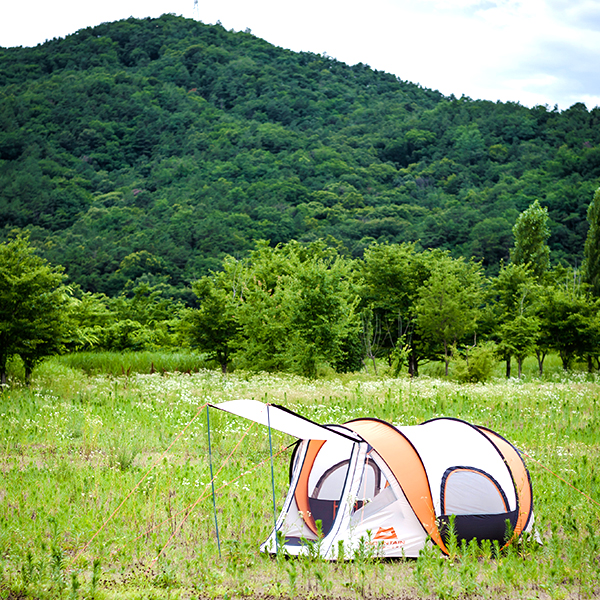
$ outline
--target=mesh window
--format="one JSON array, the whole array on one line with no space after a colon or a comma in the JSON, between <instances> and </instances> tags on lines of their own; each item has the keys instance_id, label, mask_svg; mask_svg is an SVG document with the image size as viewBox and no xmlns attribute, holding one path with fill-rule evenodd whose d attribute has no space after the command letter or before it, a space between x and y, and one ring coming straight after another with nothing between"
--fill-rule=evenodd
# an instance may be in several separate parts
<instances>
[{"instance_id":1,"label":"mesh window","mask_svg":"<svg viewBox=\"0 0 600 600\"><path fill-rule=\"evenodd\" d=\"M505 495L496 480L488 474L477 469L462 467L456 467L446 471L442 480L441 499L441 505L442 513L448 515L487 515L504 513L508 511L508 503Z\"/></svg>"}]
</instances>

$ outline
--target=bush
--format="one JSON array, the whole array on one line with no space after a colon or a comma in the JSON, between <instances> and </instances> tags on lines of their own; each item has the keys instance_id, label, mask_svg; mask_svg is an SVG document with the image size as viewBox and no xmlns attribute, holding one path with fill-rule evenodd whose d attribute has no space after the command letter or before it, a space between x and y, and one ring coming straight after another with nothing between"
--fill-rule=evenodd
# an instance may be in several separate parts
<instances>
[{"instance_id":1,"label":"bush","mask_svg":"<svg viewBox=\"0 0 600 600\"><path fill-rule=\"evenodd\" d=\"M492 342L485 342L464 352L464 357L455 349L453 353L452 364L454 378L461 382L482 382L488 380L496 362L495 351L495 344Z\"/></svg>"}]
</instances>

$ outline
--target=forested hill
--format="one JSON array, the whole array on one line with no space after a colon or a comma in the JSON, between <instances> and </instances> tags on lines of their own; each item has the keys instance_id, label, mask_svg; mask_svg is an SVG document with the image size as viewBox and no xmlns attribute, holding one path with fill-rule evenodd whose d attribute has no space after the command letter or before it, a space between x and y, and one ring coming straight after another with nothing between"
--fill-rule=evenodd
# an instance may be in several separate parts
<instances>
[{"instance_id":1,"label":"forested hill","mask_svg":"<svg viewBox=\"0 0 600 600\"><path fill-rule=\"evenodd\" d=\"M396 242L420 240L421 247L447 248L454 254L481 258L489 273L496 273L500 259L507 259L516 217L536 199L549 208L551 261L579 265L587 230L586 211L600 179L600 111L577 104L565 111L444 96L361 64L349 66L326 56L283 50L245 32L235 32L166 14L158 19L128 20L101 25L31 48L0 49L0 234L4 240L14 227L30 229L31 239L51 262L64 265L71 279L86 289L115 295L133 283L164 284L174 295L210 269L219 269L223 255L245 256L258 238L278 242L324 238L355 257L374 240Z\"/></svg>"}]
</instances>

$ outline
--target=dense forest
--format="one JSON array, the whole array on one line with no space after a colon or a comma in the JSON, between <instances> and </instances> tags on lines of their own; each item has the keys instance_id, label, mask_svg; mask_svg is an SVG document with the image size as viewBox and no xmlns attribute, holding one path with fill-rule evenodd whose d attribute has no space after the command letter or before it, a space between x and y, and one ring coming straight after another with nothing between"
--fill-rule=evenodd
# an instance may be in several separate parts
<instances>
[{"instance_id":1,"label":"dense forest","mask_svg":"<svg viewBox=\"0 0 600 600\"><path fill-rule=\"evenodd\" d=\"M156 19L130 19L89 28L32 48L0 49L0 241L6 241L15 228L28 231L30 241L50 263L64 265L70 281L89 292L132 296L141 284L161 291L161 295L193 305L197 301L189 286L211 270L221 270L226 254L241 259L256 248L256 240L268 240L272 247L295 240L305 244L321 240L347 258L360 258L372 243L414 243L417 250L434 249L481 261L487 275L498 275L502 261L508 262L516 218L536 200L548 211L550 259L553 265L580 266L588 227L586 212L600 180L600 109L577 104L566 110L448 97L361 64L349 66L324 55L296 53L273 46L247 32L234 32L168 14Z\"/></svg>"}]
</instances>

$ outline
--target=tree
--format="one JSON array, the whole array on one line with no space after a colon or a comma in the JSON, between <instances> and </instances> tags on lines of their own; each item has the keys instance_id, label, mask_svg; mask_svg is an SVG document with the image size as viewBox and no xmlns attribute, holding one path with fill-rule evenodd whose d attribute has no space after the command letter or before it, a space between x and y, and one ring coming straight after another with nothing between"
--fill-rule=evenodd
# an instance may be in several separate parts
<instances>
[{"instance_id":1,"label":"tree","mask_svg":"<svg viewBox=\"0 0 600 600\"><path fill-rule=\"evenodd\" d=\"M335 368L348 368L353 361L347 361L358 335L358 317L355 310L358 302L358 295L350 280L351 263L321 242L315 242L307 246L292 242L273 249L262 243L251 256L240 302L236 310L236 318L241 330L241 341L234 354L241 365L251 369L286 370L310 377L316 376L319 365L328 364Z\"/></svg>"},{"instance_id":2,"label":"tree","mask_svg":"<svg viewBox=\"0 0 600 600\"><path fill-rule=\"evenodd\" d=\"M290 338L289 310L291 298L290 293L286 289L290 277L302 259L297 253L299 245L295 242L273 248L265 242L260 242L245 263L243 271L240 275L239 298L236 308L235 318L240 328L240 336L234 353L237 363L244 368L268 371L287 370L288 366L286 356Z\"/></svg>"},{"instance_id":3,"label":"tree","mask_svg":"<svg viewBox=\"0 0 600 600\"><path fill-rule=\"evenodd\" d=\"M587 218L589 227L584 250L584 261L582 267L584 280L591 286L591 290L595 297L600 297L600 187L595 193L587 211Z\"/></svg>"},{"instance_id":4,"label":"tree","mask_svg":"<svg viewBox=\"0 0 600 600\"><path fill-rule=\"evenodd\" d=\"M500 324L499 331L499 335L501 339L500 348L506 355L516 357L518 368L518 378L522 378L522 365L525 358L532 353L535 349L539 331L539 322L535 315L527 315L522 311L514 317ZM510 376L509 369L506 376Z\"/></svg>"},{"instance_id":5,"label":"tree","mask_svg":"<svg viewBox=\"0 0 600 600\"><path fill-rule=\"evenodd\" d=\"M417 252L414 244L374 244L365 249L364 260L359 263L357 269L361 279L364 322L363 326L365 346L372 356L381 355L387 356L391 365L394 356L407 354L408 370L411 376L417 376L420 361L430 354L430 344L423 339L416 327L416 307L420 289L431 275L433 266L442 256L442 251Z\"/></svg>"},{"instance_id":6,"label":"tree","mask_svg":"<svg viewBox=\"0 0 600 600\"><path fill-rule=\"evenodd\" d=\"M73 295L70 299L71 307L69 316L70 324L69 328L70 334L65 341L66 351L90 350L100 345L100 341L107 327L114 319L114 315L109 310L107 306L109 298L102 294L97 294L89 292L84 292L75 284L72 288Z\"/></svg>"},{"instance_id":7,"label":"tree","mask_svg":"<svg viewBox=\"0 0 600 600\"><path fill-rule=\"evenodd\" d=\"M53 267L45 260L35 254L35 250L29 243L28 235L18 234L14 238L0 245L0 379L2 384L6 383L6 368L9 357L19 355L24 362L27 381L36 363L46 356L54 354L61 349L68 321L68 290L63 286L64 276L62 267Z\"/></svg>"},{"instance_id":8,"label":"tree","mask_svg":"<svg viewBox=\"0 0 600 600\"><path fill-rule=\"evenodd\" d=\"M231 363L251 370L290 371L314 378L320 364L328 364L338 370L353 370L360 367L360 357L357 353L359 320L355 310L358 303L358 295L350 276L351 262L341 257L323 242L315 242L307 246L294 242L272 248L265 242L259 242L249 258L240 262L228 256L223 262L223 271L204 277L193 285L201 307L183 311L179 331L197 347L211 354L225 373Z\"/></svg>"},{"instance_id":9,"label":"tree","mask_svg":"<svg viewBox=\"0 0 600 600\"><path fill-rule=\"evenodd\" d=\"M358 336L358 321L355 309L358 303L358 297L350 282L350 264L340 256L331 262L326 259L308 260L300 264L288 283L289 294L289 316L291 327L291 336L288 354L288 362L294 371L313 377L317 375L317 368L320 363L328 363L335 368L346 360L345 352L347 340Z\"/></svg>"},{"instance_id":10,"label":"tree","mask_svg":"<svg viewBox=\"0 0 600 600\"><path fill-rule=\"evenodd\" d=\"M495 332L498 339L498 352L506 361L506 378L510 377L511 356L517 359L519 378L522 374L522 364L525 357L535 350L539 331L539 323L535 313L534 301L536 294L536 285L529 265L511 263L507 266L502 265L498 276L493 283L493 291L495 298L494 306L498 325Z\"/></svg>"},{"instance_id":11,"label":"tree","mask_svg":"<svg viewBox=\"0 0 600 600\"><path fill-rule=\"evenodd\" d=\"M542 329L546 331L552 347L558 352L562 361L563 369L567 370L571 368L575 357L583 357L597 353L597 349L600 342L600 299L592 299L585 292L575 278L567 276L564 281L547 287L544 292L541 304L540 314Z\"/></svg>"},{"instance_id":12,"label":"tree","mask_svg":"<svg viewBox=\"0 0 600 600\"><path fill-rule=\"evenodd\" d=\"M239 299L235 284L235 276L238 266L236 260L228 258L224 262L225 270L202 278L193 284L192 288L198 299L200 305L198 309L184 309L181 314L181 318L178 325L179 330L185 338L200 350L208 353L210 357L218 362L223 373L227 373L236 342L236 338L240 330L235 313Z\"/></svg>"},{"instance_id":13,"label":"tree","mask_svg":"<svg viewBox=\"0 0 600 600\"><path fill-rule=\"evenodd\" d=\"M446 377L448 373L451 354L450 347L476 331L483 289L483 279L480 264L472 262L465 262L462 258L454 259L445 253L434 266L431 276L420 290L416 309L418 329L423 336L441 345L443 349Z\"/></svg>"},{"instance_id":14,"label":"tree","mask_svg":"<svg viewBox=\"0 0 600 600\"><path fill-rule=\"evenodd\" d=\"M519 265L530 265L533 275L538 279L548 270L550 249L546 242L550 234L548 226L548 209L540 207L539 200L535 201L527 210L520 214L513 228L513 232L515 239L515 245L511 252L512 263Z\"/></svg>"}]
</instances>

